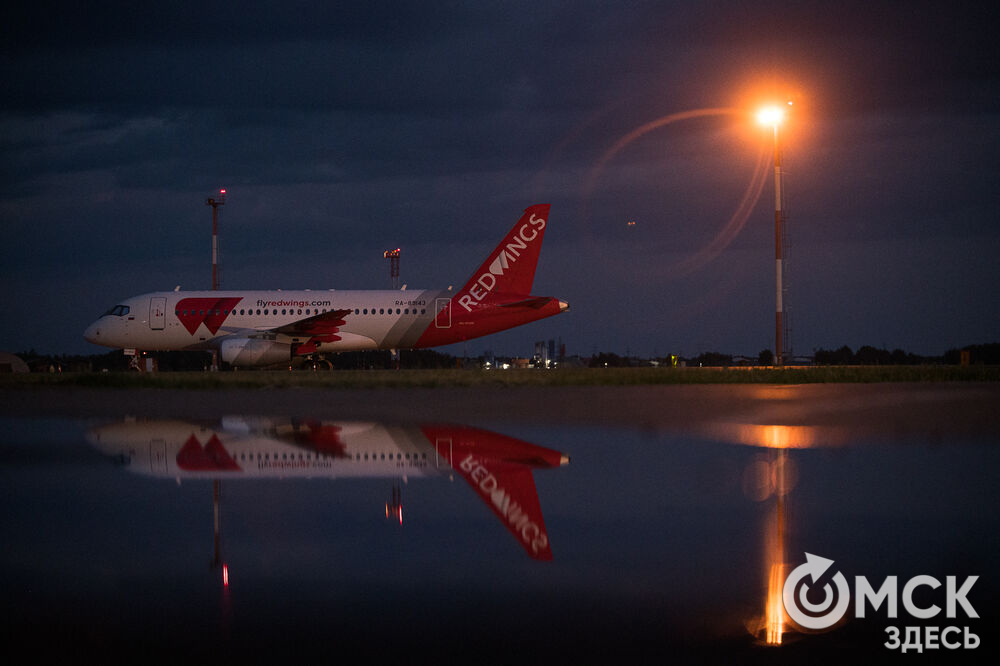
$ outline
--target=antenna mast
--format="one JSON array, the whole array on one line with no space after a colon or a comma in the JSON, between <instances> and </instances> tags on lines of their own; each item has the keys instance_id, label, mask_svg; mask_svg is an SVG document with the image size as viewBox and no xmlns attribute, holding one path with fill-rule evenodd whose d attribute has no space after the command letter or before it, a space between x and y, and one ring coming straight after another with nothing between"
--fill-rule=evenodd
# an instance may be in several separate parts
<instances>
[{"instance_id":1,"label":"antenna mast","mask_svg":"<svg viewBox=\"0 0 1000 666\"><path fill-rule=\"evenodd\" d=\"M393 289L399 289L399 269L400 257L401 251L399 247L393 250L386 250L383 257L390 260L390 277Z\"/></svg>"},{"instance_id":2,"label":"antenna mast","mask_svg":"<svg viewBox=\"0 0 1000 666\"><path fill-rule=\"evenodd\" d=\"M212 290L218 290L219 284L218 261L218 208L225 204L226 193L226 189L220 189L218 199L208 198L205 204L212 207Z\"/></svg>"}]
</instances>

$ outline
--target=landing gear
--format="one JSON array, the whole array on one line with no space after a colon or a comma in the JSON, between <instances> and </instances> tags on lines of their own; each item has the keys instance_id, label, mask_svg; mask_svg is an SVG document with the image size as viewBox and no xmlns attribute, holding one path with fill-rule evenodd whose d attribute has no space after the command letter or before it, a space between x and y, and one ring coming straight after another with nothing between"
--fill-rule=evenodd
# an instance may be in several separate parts
<instances>
[{"instance_id":1,"label":"landing gear","mask_svg":"<svg viewBox=\"0 0 1000 666\"><path fill-rule=\"evenodd\" d=\"M310 355L306 360L304 367L313 371L328 370L333 370L333 363L321 355Z\"/></svg>"}]
</instances>

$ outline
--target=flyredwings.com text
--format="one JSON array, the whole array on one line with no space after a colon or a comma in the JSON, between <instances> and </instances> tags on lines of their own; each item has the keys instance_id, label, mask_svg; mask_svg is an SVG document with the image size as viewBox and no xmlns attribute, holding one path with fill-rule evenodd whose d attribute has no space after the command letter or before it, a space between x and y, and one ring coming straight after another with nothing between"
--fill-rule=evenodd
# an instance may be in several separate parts
<instances>
[{"instance_id":1,"label":"flyredwings.com text","mask_svg":"<svg viewBox=\"0 0 1000 666\"><path fill-rule=\"evenodd\" d=\"M317 307L332 306L331 300L322 300L307 301L299 300L287 300L269 301L258 298L257 307Z\"/></svg>"}]
</instances>

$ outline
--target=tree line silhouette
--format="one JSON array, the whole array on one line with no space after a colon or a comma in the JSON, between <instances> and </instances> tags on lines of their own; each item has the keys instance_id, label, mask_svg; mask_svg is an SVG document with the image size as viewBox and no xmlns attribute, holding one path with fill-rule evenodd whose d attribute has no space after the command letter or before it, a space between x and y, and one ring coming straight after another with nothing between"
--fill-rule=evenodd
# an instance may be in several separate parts
<instances>
[{"instance_id":1,"label":"tree line silhouette","mask_svg":"<svg viewBox=\"0 0 1000 666\"><path fill-rule=\"evenodd\" d=\"M888 350L866 345L854 350L846 345L834 350L816 349L810 361L816 365L1000 365L1000 342L951 349L939 356L922 356L900 349ZM388 351L348 352L326 355L333 369L435 368L476 367L483 358L464 359L429 349L403 351L397 361ZM36 372L57 371L74 371L127 370L130 359L119 350L93 355L49 355L31 350L17 354ZM765 366L773 364L773 352L765 349L754 358L716 352L705 352L693 357L679 359L688 367L726 367L756 365ZM647 367L651 360L666 368L673 365L670 357L649 359L603 352L579 360L574 364L592 367ZM157 352L158 370L206 370L210 359L207 352ZM789 365L799 362L785 361Z\"/></svg>"},{"instance_id":2,"label":"tree line silhouette","mask_svg":"<svg viewBox=\"0 0 1000 666\"><path fill-rule=\"evenodd\" d=\"M965 363L976 365L1000 365L1000 343L990 343L951 349L940 356L921 356L899 349L890 350L876 348L872 346L863 346L854 351L846 345L836 350L817 349L814 353L813 362L817 365L915 365L938 364L958 365Z\"/></svg>"}]
</instances>

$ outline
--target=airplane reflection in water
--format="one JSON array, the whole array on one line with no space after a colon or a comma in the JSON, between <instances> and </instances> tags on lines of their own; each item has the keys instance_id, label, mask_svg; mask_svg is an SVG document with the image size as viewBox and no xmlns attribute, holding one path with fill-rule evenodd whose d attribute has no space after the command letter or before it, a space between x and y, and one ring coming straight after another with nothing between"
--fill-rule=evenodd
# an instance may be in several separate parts
<instances>
[{"instance_id":1,"label":"airplane reflection in water","mask_svg":"<svg viewBox=\"0 0 1000 666\"><path fill-rule=\"evenodd\" d=\"M131 472L162 478L220 480L312 478L389 478L406 481L411 477L461 476L534 560L552 560L552 553L532 473L533 469L558 467L569 463L568 455L494 432L461 425L433 424L410 426L363 422L337 422L232 416L210 425L178 420L129 420L98 426L88 430L87 441L103 452L122 461ZM396 483L385 515L402 521L401 491ZM216 488L216 532L218 540L218 484Z\"/></svg>"}]
</instances>

